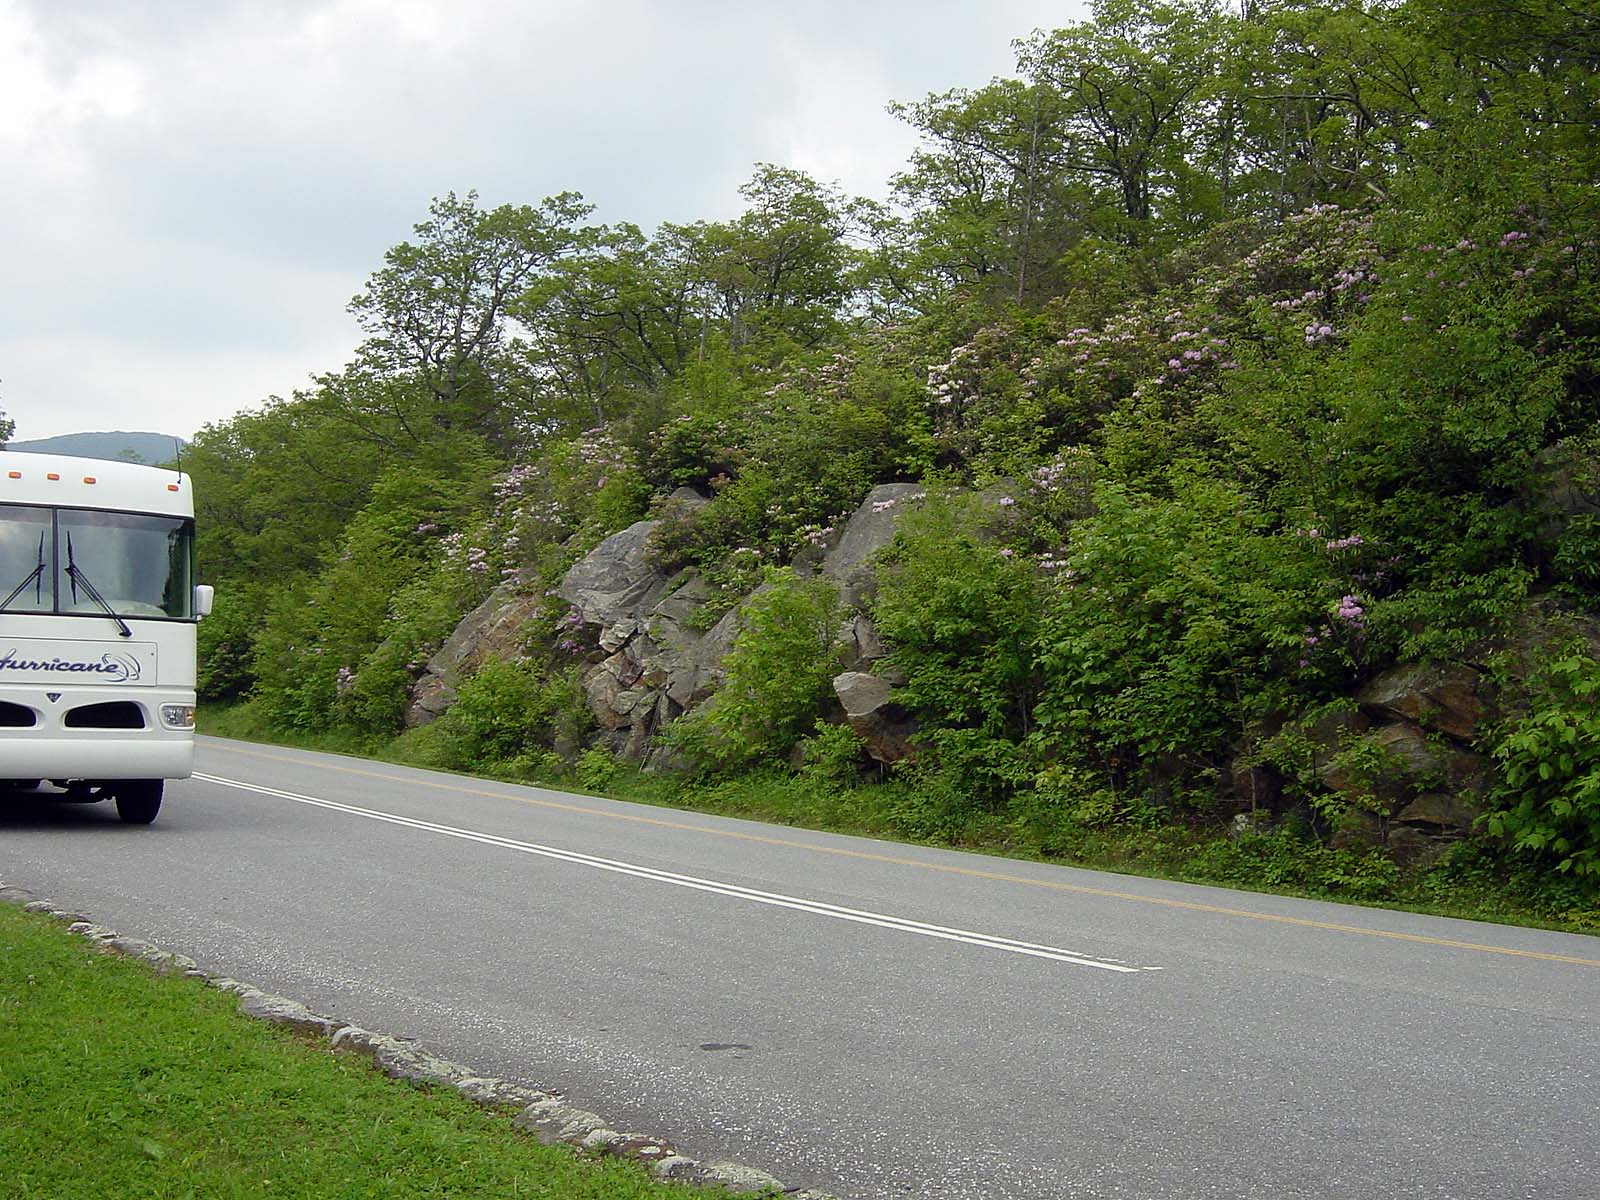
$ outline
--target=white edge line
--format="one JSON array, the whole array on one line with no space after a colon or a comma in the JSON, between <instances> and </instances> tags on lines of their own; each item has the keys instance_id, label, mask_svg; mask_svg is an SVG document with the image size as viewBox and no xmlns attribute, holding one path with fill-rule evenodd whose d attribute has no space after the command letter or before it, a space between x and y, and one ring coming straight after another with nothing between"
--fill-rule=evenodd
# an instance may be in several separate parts
<instances>
[{"instance_id":1,"label":"white edge line","mask_svg":"<svg viewBox=\"0 0 1600 1200\"><path fill-rule=\"evenodd\" d=\"M944 926L701 878L529 842L525 842L221 777L195 771L193 779L266 795L400 826L668 884L792 910L1075 965L1086 966L1117 973L1136 973L1160 968L1130 966L1119 962L1097 959L1080 952Z\"/></svg>"}]
</instances>

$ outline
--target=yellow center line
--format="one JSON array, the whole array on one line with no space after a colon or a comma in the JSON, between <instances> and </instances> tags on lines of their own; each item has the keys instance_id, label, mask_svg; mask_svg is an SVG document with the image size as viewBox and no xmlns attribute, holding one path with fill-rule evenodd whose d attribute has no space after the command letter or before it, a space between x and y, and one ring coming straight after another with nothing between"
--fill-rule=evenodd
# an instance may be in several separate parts
<instances>
[{"instance_id":1,"label":"yellow center line","mask_svg":"<svg viewBox=\"0 0 1600 1200\"><path fill-rule=\"evenodd\" d=\"M231 753L394 783L418 784L432 789L596 817L828 855L920 869L961 876L1190 911L1391 940L1574 965L1600 968L1600 960L1295 917L1037 878L769 836L632 813L609 811L572 803L516 795L470 786L404 778L380 772L229 745L217 747Z\"/></svg>"}]
</instances>

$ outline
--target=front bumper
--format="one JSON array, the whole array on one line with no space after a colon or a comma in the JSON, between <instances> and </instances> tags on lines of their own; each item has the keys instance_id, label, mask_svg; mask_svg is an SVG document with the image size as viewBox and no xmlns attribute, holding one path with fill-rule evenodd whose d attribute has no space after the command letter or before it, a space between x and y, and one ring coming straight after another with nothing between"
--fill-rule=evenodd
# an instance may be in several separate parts
<instances>
[{"instance_id":1,"label":"front bumper","mask_svg":"<svg viewBox=\"0 0 1600 1200\"><path fill-rule=\"evenodd\" d=\"M0 738L0 779L33 780L187 779L193 774L194 746L192 735L166 734L159 737L136 738L129 736L67 739L29 744L14 738Z\"/></svg>"},{"instance_id":2,"label":"front bumper","mask_svg":"<svg viewBox=\"0 0 1600 1200\"><path fill-rule=\"evenodd\" d=\"M0 689L0 699L34 712L36 723L25 727L0 726L0 780L33 780L186 779L193 773L194 737L192 729L175 730L163 727L160 718L162 704L195 704L194 693L191 689L143 688L76 689L56 693L59 698L53 702L43 688L7 687ZM78 706L112 701L136 703L143 714L144 728L75 728L64 725L65 714Z\"/></svg>"}]
</instances>

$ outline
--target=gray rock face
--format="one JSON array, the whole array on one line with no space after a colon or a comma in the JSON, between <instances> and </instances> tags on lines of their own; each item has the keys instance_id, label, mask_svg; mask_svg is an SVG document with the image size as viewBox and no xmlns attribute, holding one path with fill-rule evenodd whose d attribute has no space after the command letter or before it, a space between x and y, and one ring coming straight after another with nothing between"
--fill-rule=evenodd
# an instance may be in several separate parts
<instances>
[{"instance_id":1,"label":"gray rock face","mask_svg":"<svg viewBox=\"0 0 1600 1200\"><path fill-rule=\"evenodd\" d=\"M649 564L644 552L654 522L641 522L608 539L571 569L557 591L576 605L587 623L600 626L599 645L608 655L588 669L582 681L588 706L602 730L601 743L616 753L638 760L647 756L651 736L691 706L705 700L723 679L722 661L731 646L736 628L734 614L728 613L706 633L695 628L696 614L714 596L711 588L692 571L668 572Z\"/></svg>"},{"instance_id":2,"label":"gray rock face","mask_svg":"<svg viewBox=\"0 0 1600 1200\"><path fill-rule=\"evenodd\" d=\"M602 731L600 743L621 756L652 761L652 736L685 711L707 700L725 679L724 662L739 631L737 605L704 632L698 627L700 611L714 599L714 590L693 571L671 572L651 564L647 548L658 521L642 521L610 537L571 569L556 591L580 610L586 624L599 627L598 643L606 656L586 670L583 682L586 700ZM820 563L819 574L837 584L846 602L858 610L872 585L872 557L892 540L901 514L924 493L918 485L894 484L873 488ZM889 762L905 754L911 726L898 706L889 701L877 705L877 717L861 716L864 726L875 731L870 739ZM841 633L847 664L864 671L883 658L886 649L869 619L857 610ZM685 505L705 502L692 493L680 498Z\"/></svg>"},{"instance_id":3,"label":"gray rock face","mask_svg":"<svg viewBox=\"0 0 1600 1200\"><path fill-rule=\"evenodd\" d=\"M652 738L662 727L710 697L726 678L724 663L739 631L737 605L705 630L700 615L716 593L695 571L665 569L651 561L650 544L661 520L644 520L608 537L569 570L555 590L595 631L601 655L586 668L582 680L585 700L600 728L599 744L624 757L653 761ZM888 687L892 675L883 668L886 646L862 608L873 587L873 557L892 540L902 515L926 494L918 484L888 484L872 489L814 569L837 586L851 613L839 636L845 665L862 674L878 665L875 687ZM407 726L425 725L443 713L455 699L457 683L489 657L513 657L521 648L522 628L538 611L543 598L524 596L510 583L502 586L460 624L413 689ZM881 761L893 761L906 755L913 726L900 706L886 698L869 713L856 714ZM663 511L707 503L691 489L678 489Z\"/></svg>"},{"instance_id":4,"label":"gray rock face","mask_svg":"<svg viewBox=\"0 0 1600 1200\"><path fill-rule=\"evenodd\" d=\"M838 585L845 601L850 607L860 609L870 593L873 579L871 558L893 541L901 516L927 493L922 485L899 483L880 485L872 489L848 521L838 541L822 560L821 573Z\"/></svg>"},{"instance_id":5,"label":"gray rock face","mask_svg":"<svg viewBox=\"0 0 1600 1200\"><path fill-rule=\"evenodd\" d=\"M665 589L669 577L647 559L650 536L659 525L658 521L644 520L610 536L569 570L555 591L579 609L586 623L606 627L615 625L648 610Z\"/></svg>"},{"instance_id":6,"label":"gray rock face","mask_svg":"<svg viewBox=\"0 0 1600 1200\"><path fill-rule=\"evenodd\" d=\"M405 720L408 728L426 725L439 717L454 702L459 681L490 659L512 657L521 650L521 629L540 607L540 598L524 594L517 583L509 582L499 586L475 609L462 620L438 652L430 658L423 674L413 687Z\"/></svg>"},{"instance_id":7,"label":"gray rock face","mask_svg":"<svg viewBox=\"0 0 1600 1200\"><path fill-rule=\"evenodd\" d=\"M857 613L853 616L841 633L842 665L849 671L866 671L887 655L887 649L873 622L864 614Z\"/></svg>"}]
</instances>

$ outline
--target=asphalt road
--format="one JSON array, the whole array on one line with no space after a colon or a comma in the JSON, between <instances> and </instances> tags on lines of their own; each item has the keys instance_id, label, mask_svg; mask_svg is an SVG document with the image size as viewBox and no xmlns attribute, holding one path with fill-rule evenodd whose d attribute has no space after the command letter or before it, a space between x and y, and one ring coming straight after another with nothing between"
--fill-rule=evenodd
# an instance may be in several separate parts
<instances>
[{"instance_id":1,"label":"asphalt road","mask_svg":"<svg viewBox=\"0 0 1600 1200\"><path fill-rule=\"evenodd\" d=\"M169 786L166 809L151 828L121 826L110 807L15 801L0 807L0 877L232 976L507 1079L560 1092L621 1128L668 1138L699 1159L731 1158L845 1197L1014 1198L1600 1198L1600 939L1202 888L768 826L203 737L196 779Z\"/></svg>"}]
</instances>

